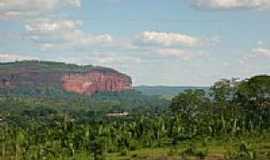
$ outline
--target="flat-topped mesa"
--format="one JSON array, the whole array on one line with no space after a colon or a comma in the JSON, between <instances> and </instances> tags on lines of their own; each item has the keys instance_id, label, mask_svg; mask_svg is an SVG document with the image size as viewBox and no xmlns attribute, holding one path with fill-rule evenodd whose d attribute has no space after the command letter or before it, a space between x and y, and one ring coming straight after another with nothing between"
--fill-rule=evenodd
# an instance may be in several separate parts
<instances>
[{"instance_id":1,"label":"flat-topped mesa","mask_svg":"<svg viewBox=\"0 0 270 160\"><path fill-rule=\"evenodd\" d=\"M72 73L66 74L63 78L63 87L66 91L89 95L94 94L97 92L119 92L129 90L133 89L132 88L132 82L131 78L123 74L119 73L115 71L111 72L105 72L97 69L93 69L85 73Z\"/></svg>"},{"instance_id":2,"label":"flat-topped mesa","mask_svg":"<svg viewBox=\"0 0 270 160\"><path fill-rule=\"evenodd\" d=\"M112 69L108 68L91 66L92 65L83 66L54 62L30 61L21 61L23 62L0 63L0 89L14 89L19 88L19 90L29 89L30 88L34 89L45 88L54 88L61 89L65 91L70 92L86 95L90 95L94 94L98 92L119 92L133 89L132 86L132 81L130 77L124 74Z\"/></svg>"}]
</instances>

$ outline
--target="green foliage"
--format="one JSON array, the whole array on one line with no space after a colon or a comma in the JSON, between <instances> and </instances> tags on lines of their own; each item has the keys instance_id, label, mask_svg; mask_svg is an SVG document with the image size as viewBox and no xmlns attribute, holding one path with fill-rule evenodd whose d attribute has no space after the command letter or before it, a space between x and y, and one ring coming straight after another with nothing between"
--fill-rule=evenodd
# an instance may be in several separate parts
<instances>
[{"instance_id":1,"label":"green foliage","mask_svg":"<svg viewBox=\"0 0 270 160\"><path fill-rule=\"evenodd\" d=\"M225 157L226 160L254 160L258 159L256 157L256 152L251 149L250 148L246 143L242 143L241 145L240 143L239 149L235 151L230 151Z\"/></svg>"},{"instance_id":2,"label":"green foliage","mask_svg":"<svg viewBox=\"0 0 270 160\"><path fill-rule=\"evenodd\" d=\"M31 70L46 72L68 72L72 71L77 72L83 72L93 68L94 66L91 65L83 66L73 64L69 64L60 62L40 61L34 60L32 61L24 61L12 62L0 63L0 73L9 73L13 72L22 68L26 69Z\"/></svg>"},{"instance_id":3,"label":"green foliage","mask_svg":"<svg viewBox=\"0 0 270 160\"><path fill-rule=\"evenodd\" d=\"M93 153L94 157L94 160L104 160L106 159L105 155L106 151L106 139L102 137L100 138L95 138L92 144L92 149L91 149Z\"/></svg>"},{"instance_id":4,"label":"green foliage","mask_svg":"<svg viewBox=\"0 0 270 160\"><path fill-rule=\"evenodd\" d=\"M233 140L247 137L252 139L252 136L269 136L270 125L269 94L269 79L265 76L236 83L233 81L227 81L223 84L216 83L209 96L204 90L188 90L173 98L169 109L165 104L169 103L154 96L147 97L137 92L111 93L99 93L92 97L83 97L83 96L64 98L35 97L27 96L10 97L10 96L0 98L0 155L1 159L60 159L94 159L99 160L106 159L108 154L117 152L120 155L124 157L135 150L143 148L177 148L177 146L192 143L181 154L182 158L193 157L203 159L207 157L208 153L207 140L212 139ZM253 160L258 159L257 153L249 146L243 143L239 147L239 149L232 151L225 156L229 160ZM125 117L106 117L107 112L121 112L124 111L129 111L129 116ZM193 141L205 141L203 146L197 146ZM165 151L170 156L174 156L178 150L171 150L170 152ZM138 158L139 154L133 157Z\"/></svg>"},{"instance_id":5,"label":"green foliage","mask_svg":"<svg viewBox=\"0 0 270 160\"><path fill-rule=\"evenodd\" d=\"M191 156L198 157L200 159L205 159L208 154L208 149L206 148L200 148L202 149L197 148L194 144L190 144L190 146L185 150L181 153L181 158L184 159L186 158L184 157Z\"/></svg>"},{"instance_id":6,"label":"green foliage","mask_svg":"<svg viewBox=\"0 0 270 160\"><path fill-rule=\"evenodd\" d=\"M140 92L145 95L149 95L151 96L153 95L158 96L169 97L173 97L180 93L182 93L186 90L193 89L191 90L201 89L205 91L208 91L209 88L207 87L179 87L175 86L170 87L166 86L138 86L134 88L136 89L135 90Z\"/></svg>"},{"instance_id":7,"label":"green foliage","mask_svg":"<svg viewBox=\"0 0 270 160\"><path fill-rule=\"evenodd\" d=\"M197 114L196 111L200 111L198 110L207 105L208 100L205 94L204 90L187 90L183 93L181 93L177 96L172 99L172 102L170 107L173 112L175 113L179 113L185 116L185 118L192 119Z\"/></svg>"},{"instance_id":8,"label":"green foliage","mask_svg":"<svg viewBox=\"0 0 270 160\"><path fill-rule=\"evenodd\" d=\"M270 76L264 75L260 75L262 76L256 76L241 83L237 91L238 101L240 103L244 103L245 106L250 108L259 109L269 108L270 106Z\"/></svg>"}]
</instances>

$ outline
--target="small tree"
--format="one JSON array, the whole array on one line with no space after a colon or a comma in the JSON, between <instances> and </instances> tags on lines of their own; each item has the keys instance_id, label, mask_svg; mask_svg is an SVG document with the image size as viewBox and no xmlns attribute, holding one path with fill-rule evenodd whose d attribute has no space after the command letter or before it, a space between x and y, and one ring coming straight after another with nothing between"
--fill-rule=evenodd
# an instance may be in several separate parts
<instances>
[{"instance_id":1,"label":"small tree","mask_svg":"<svg viewBox=\"0 0 270 160\"><path fill-rule=\"evenodd\" d=\"M203 108L202 107L206 106L207 102L209 101L208 98L207 98L204 90L187 90L183 93L181 93L177 96L172 99L172 102L170 106L172 112L178 114L182 115L185 119L189 121L193 119L199 114L199 110Z\"/></svg>"}]
</instances>

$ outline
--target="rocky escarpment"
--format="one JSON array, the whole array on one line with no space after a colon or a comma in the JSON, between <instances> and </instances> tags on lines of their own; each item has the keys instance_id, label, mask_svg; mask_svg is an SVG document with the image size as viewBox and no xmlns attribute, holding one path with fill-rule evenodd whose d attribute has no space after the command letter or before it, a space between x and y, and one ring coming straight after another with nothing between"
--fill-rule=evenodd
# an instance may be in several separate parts
<instances>
[{"instance_id":1,"label":"rocky escarpment","mask_svg":"<svg viewBox=\"0 0 270 160\"><path fill-rule=\"evenodd\" d=\"M87 95L91 95L100 92L119 92L133 89L132 88L132 81L130 77L126 75L115 70L109 68L89 66L82 66L70 64L51 62L29 61L22 61L24 62L4 63L0 63L0 89L28 88L59 88L65 91L81 94Z\"/></svg>"},{"instance_id":2,"label":"rocky escarpment","mask_svg":"<svg viewBox=\"0 0 270 160\"><path fill-rule=\"evenodd\" d=\"M65 75L62 80L63 82L63 87L66 91L75 92L81 94L92 94L100 91L104 92L105 91L114 92L118 92L132 89L132 84L131 80L128 76L120 74L116 72L105 72L101 70L95 69L93 69L86 73L73 73Z\"/></svg>"}]
</instances>

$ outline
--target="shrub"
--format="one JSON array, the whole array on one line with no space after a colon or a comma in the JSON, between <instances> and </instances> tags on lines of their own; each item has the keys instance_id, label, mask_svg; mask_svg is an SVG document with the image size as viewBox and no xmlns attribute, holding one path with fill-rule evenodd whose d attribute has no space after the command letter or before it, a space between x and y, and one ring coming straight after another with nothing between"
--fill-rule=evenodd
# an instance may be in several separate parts
<instances>
[{"instance_id":1,"label":"shrub","mask_svg":"<svg viewBox=\"0 0 270 160\"><path fill-rule=\"evenodd\" d=\"M198 157L200 159L205 159L208 154L208 149L206 148L200 148L202 149L197 148L194 144L191 144L188 148L181 153L181 157L182 159L186 159L187 156L191 156Z\"/></svg>"},{"instance_id":2,"label":"shrub","mask_svg":"<svg viewBox=\"0 0 270 160\"><path fill-rule=\"evenodd\" d=\"M256 152L250 149L250 147L245 143L241 143L238 150L236 151L229 151L225 156L225 160L256 160Z\"/></svg>"}]
</instances>

